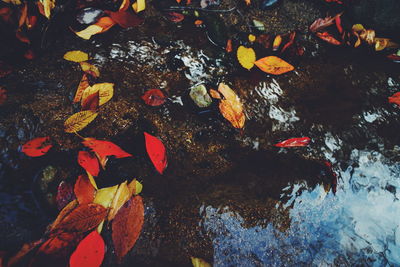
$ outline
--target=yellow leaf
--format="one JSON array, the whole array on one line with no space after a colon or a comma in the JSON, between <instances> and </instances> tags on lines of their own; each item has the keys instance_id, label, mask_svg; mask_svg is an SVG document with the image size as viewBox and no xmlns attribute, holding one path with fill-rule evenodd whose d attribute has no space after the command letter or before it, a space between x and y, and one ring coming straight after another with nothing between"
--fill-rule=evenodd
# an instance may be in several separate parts
<instances>
[{"instance_id":1,"label":"yellow leaf","mask_svg":"<svg viewBox=\"0 0 400 267\"><path fill-rule=\"evenodd\" d=\"M251 48L247 48L243 46L240 46L237 51L237 58L239 62L242 66L243 67L249 70L254 66L254 62L256 61L256 55L253 49Z\"/></svg>"},{"instance_id":2,"label":"yellow leaf","mask_svg":"<svg viewBox=\"0 0 400 267\"><path fill-rule=\"evenodd\" d=\"M294 67L285 61L275 56L270 56L257 60L254 64L263 71L271 74L278 75L294 70Z\"/></svg>"},{"instance_id":3,"label":"yellow leaf","mask_svg":"<svg viewBox=\"0 0 400 267\"><path fill-rule=\"evenodd\" d=\"M282 37L279 35L277 35L274 40L273 43L273 51L277 51L279 48L282 42Z\"/></svg>"},{"instance_id":4,"label":"yellow leaf","mask_svg":"<svg viewBox=\"0 0 400 267\"><path fill-rule=\"evenodd\" d=\"M199 258L191 257L191 261L193 266L196 267L211 267L211 265L204 260Z\"/></svg>"},{"instance_id":5,"label":"yellow leaf","mask_svg":"<svg viewBox=\"0 0 400 267\"><path fill-rule=\"evenodd\" d=\"M87 88L83 93L81 102L83 103L84 100L89 96L97 92L99 92L99 106L100 106L108 102L113 96L114 89L113 88L114 84L112 83L99 83Z\"/></svg>"},{"instance_id":6,"label":"yellow leaf","mask_svg":"<svg viewBox=\"0 0 400 267\"><path fill-rule=\"evenodd\" d=\"M140 194L142 190L143 186L142 184L135 179L131 181L128 185L128 187L131 192L131 194L136 195Z\"/></svg>"},{"instance_id":7,"label":"yellow leaf","mask_svg":"<svg viewBox=\"0 0 400 267\"><path fill-rule=\"evenodd\" d=\"M19 0L3 0L3 2L8 3L10 3L16 5L20 5L21 3L21 1Z\"/></svg>"},{"instance_id":8,"label":"yellow leaf","mask_svg":"<svg viewBox=\"0 0 400 267\"><path fill-rule=\"evenodd\" d=\"M130 0L123 0L119 9L119 11L124 11L128 9L130 2Z\"/></svg>"},{"instance_id":9,"label":"yellow leaf","mask_svg":"<svg viewBox=\"0 0 400 267\"><path fill-rule=\"evenodd\" d=\"M70 61L77 62L87 61L88 59L88 54L84 52L77 50L73 51L70 51L64 54L63 58L66 60Z\"/></svg>"},{"instance_id":10,"label":"yellow leaf","mask_svg":"<svg viewBox=\"0 0 400 267\"><path fill-rule=\"evenodd\" d=\"M97 185L92 175L88 172L86 172L90 182L97 191L98 189Z\"/></svg>"},{"instance_id":11,"label":"yellow leaf","mask_svg":"<svg viewBox=\"0 0 400 267\"><path fill-rule=\"evenodd\" d=\"M118 185L115 185L115 186L99 189L97 192L94 200L93 203L102 205L103 207L108 208L110 207L118 188Z\"/></svg>"},{"instance_id":12,"label":"yellow leaf","mask_svg":"<svg viewBox=\"0 0 400 267\"><path fill-rule=\"evenodd\" d=\"M125 182L120 184L112 202L109 213L107 218L109 222L113 219L121 207L131 198L132 194L132 193L129 189L127 184L127 180Z\"/></svg>"},{"instance_id":13,"label":"yellow leaf","mask_svg":"<svg viewBox=\"0 0 400 267\"><path fill-rule=\"evenodd\" d=\"M87 40L91 38L93 35L104 32L111 28L116 23L109 17L103 17L99 19L99 21L94 24L89 26L83 30L75 33L80 37Z\"/></svg>"},{"instance_id":14,"label":"yellow leaf","mask_svg":"<svg viewBox=\"0 0 400 267\"><path fill-rule=\"evenodd\" d=\"M363 25L361 24L355 24L352 26L352 30L356 32L360 32L365 29Z\"/></svg>"},{"instance_id":15,"label":"yellow leaf","mask_svg":"<svg viewBox=\"0 0 400 267\"><path fill-rule=\"evenodd\" d=\"M232 126L236 128L243 128L245 121L245 116L243 111L243 107L241 103L239 98L231 88L223 83L220 83L219 86L218 91L223 95L225 99L222 99L219 104L219 108L221 113L227 120L231 122Z\"/></svg>"},{"instance_id":16,"label":"yellow leaf","mask_svg":"<svg viewBox=\"0 0 400 267\"><path fill-rule=\"evenodd\" d=\"M376 51L380 51L386 48L389 42L389 39L385 38L375 38L375 49Z\"/></svg>"},{"instance_id":17,"label":"yellow leaf","mask_svg":"<svg viewBox=\"0 0 400 267\"><path fill-rule=\"evenodd\" d=\"M248 35L248 39L250 42L254 42L256 40L256 36L252 34L250 34Z\"/></svg>"},{"instance_id":18,"label":"yellow leaf","mask_svg":"<svg viewBox=\"0 0 400 267\"><path fill-rule=\"evenodd\" d=\"M41 4L42 3L44 10L45 16L49 19L51 14L51 10L55 7L55 0L40 0Z\"/></svg>"},{"instance_id":19,"label":"yellow leaf","mask_svg":"<svg viewBox=\"0 0 400 267\"><path fill-rule=\"evenodd\" d=\"M96 112L89 110L85 110L87 111L82 111L74 114L67 119L64 124L65 130L65 132L70 133L77 132L83 129L84 128L97 117L98 114Z\"/></svg>"},{"instance_id":20,"label":"yellow leaf","mask_svg":"<svg viewBox=\"0 0 400 267\"><path fill-rule=\"evenodd\" d=\"M145 8L145 0L138 0L134 3L133 3L132 7L135 12L138 13L144 10Z\"/></svg>"},{"instance_id":21,"label":"yellow leaf","mask_svg":"<svg viewBox=\"0 0 400 267\"><path fill-rule=\"evenodd\" d=\"M89 63L85 62L80 62L81 69L86 73L87 73L97 78L98 77L100 76L100 73L97 67Z\"/></svg>"}]
</instances>

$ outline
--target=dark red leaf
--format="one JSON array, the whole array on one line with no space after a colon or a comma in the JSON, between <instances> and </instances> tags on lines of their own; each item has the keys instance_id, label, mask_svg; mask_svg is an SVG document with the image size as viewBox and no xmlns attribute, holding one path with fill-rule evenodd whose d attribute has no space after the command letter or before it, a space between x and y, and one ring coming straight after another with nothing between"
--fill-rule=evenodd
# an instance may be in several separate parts
<instances>
[{"instance_id":1,"label":"dark red leaf","mask_svg":"<svg viewBox=\"0 0 400 267\"><path fill-rule=\"evenodd\" d=\"M332 191L335 195L336 194L337 188L337 176L335 172L334 172L332 168L332 164L328 161L325 161L324 163L332 177L331 184Z\"/></svg>"},{"instance_id":2,"label":"dark red leaf","mask_svg":"<svg viewBox=\"0 0 400 267\"><path fill-rule=\"evenodd\" d=\"M99 233L95 230L85 237L79 244L76 249L73 253L70 258L70 267L97 267L101 266L104 258L105 250L105 244L103 239Z\"/></svg>"},{"instance_id":3,"label":"dark red leaf","mask_svg":"<svg viewBox=\"0 0 400 267\"><path fill-rule=\"evenodd\" d=\"M29 49L25 52L24 57L29 60L33 60L35 57L35 52L34 54L33 50Z\"/></svg>"},{"instance_id":4,"label":"dark red leaf","mask_svg":"<svg viewBox=\"0 0 400 267\"><path fill-rule=\"evenodd\" d=\"M282 53L291 46L293 45L296 34L296 32L292 32L291 34L290 32L289 40L283 47L281 51Z\"/></svg>"},{"instance_id":5,"label":"dark red leaf","mask_svg":"<svg viewBox=\"0 0 400 267\"><path fill-rule=\"evenodd\" d=\"M162 91L158 89L151 89L147 91L146 91L142 98L147 105L154 106L158 106L163 104L166 100L166 98Z\"/></svg>"},{"instance_id":6,"label":"dark red leaf","mask_svg":"<svg viewBox=\"0 0 400 267\"><path fill-rule=\"evenodd\" d=\"M58 187L57 192L56 200L57 206L59 210L63 209L66 205L74 199L75 199L75 195L74 192L73 187L71 184L64 181L61 181Z\"/></svg>"},{"instance_id":7,"label":"dark red leaf","mask_svg":"<svg viewBox=\"0 0 400 267\"><path fill-rule=\"evenodd\" d=\"M28 156L33 157L37 157L42 156L47 153L52 146L51 144L45 145L43 144L50 140L51 139L47 136L48 137L39 137L31 140L24 144L21 151L27 155Z\"/></svg>"},{"instance_id":8,"label":"dark red leaf","mask_svg":"<svg viewBox=\"0 0 400 267\"><path fill-rule=\"evenodd\" d=\"M343 32L343 28L341 24L341 17L339 16L335 16L335 23L338 30L341 35Z\"/></svg>"},{"instance_id":9,"label":"dark red leaf","mask_svg":"<svg viewBox=\"0 0 400 267\"><path fill-rule=\"evenodd\" d=\"M128 28L137 26L143 23L144 19L140 17L136 14L129 10L128 11L124 11L120 10L122 11L114 12L108 11L106 12L111 18L114 21L120 26L123 28Z\"/></svg>"},{"instance_id":10,"label":"dark red leaf","mask_svg":"<svg viewBox=\"0 0 400 267\"><path fill-rule=\"evenodd\" d=\"M87 171L93 176L98 176L100 170L99 165L99 163L96 157L92 153L85 151L79 151L78 156L78 164Z\"/></svg>"},{"instance_id":11,"label":"dark red leaf","mask_svg":"<svg viewBox=\"0 0 400 267\"><path fill-rule=\"evenodd\" d=\"M341 45L341 42L334 38L330 33L326 32L321 33L317 32L316 35L321 39L331 44L336 45Z\"/></svg>"},{"instance_id":12,"label":"dark red leaf","mask_svg":"<svg viewBox=\"0 0 400 267\"><path fill-rule=\"evenodd\" d=\"M306 146L310 143L311 139L308 137L303 137L299 138L294 138L288 139L277 144L275 144L275 146L280 147L302 147Z\"/></svg>"},{"instance_id":13,"label":"dark red leaf","mask_svg":"<svg viewBox=\"0 0 400 267\"><path fill-rule=\"evenodd\" d=\"M176 23L183 21L185 17L183 14L175 12L169 12L168 14L167 12L168 18L169 20Z\"/></svg>"},{"instance_id":14,"label":"dark red leaf","mask_svg":"<svg viewBox=\"0 0 400 267\"><path fill-rule=\"evenodd\" d=\"M98 91L94 93L85 98L83 102L82 101L81 109L82 111L86 110L90 110L95 111L98 109L99 103L99 91Z\"/></svg>"},{"instance_id":15,"label":"dark red leaf","mask_svg":"<svg viewBox=\"0 0 400 267\"><path fill-rule=\"evenodd\" d=\"M151 160L157 171L162 175L167 165L166 149L165 148L162 142L157 138L145 132L144 132L146 147L147 152Z\"/></svg>"},{"instance_id":16,"label":"dark red leaf","mask_svg":"<svg viewBox=\"0 0 400 267\"><path fill-rule=\"evenodd\" d=\"M114 156L117 158L133 157L132 156L132 155L126 152L120 148L120 147L109 141L97 140L93 138L85 138L82 144L91 149L96 153L99 157L104 158L108 156Z\"/></svg>"}]
</instances>

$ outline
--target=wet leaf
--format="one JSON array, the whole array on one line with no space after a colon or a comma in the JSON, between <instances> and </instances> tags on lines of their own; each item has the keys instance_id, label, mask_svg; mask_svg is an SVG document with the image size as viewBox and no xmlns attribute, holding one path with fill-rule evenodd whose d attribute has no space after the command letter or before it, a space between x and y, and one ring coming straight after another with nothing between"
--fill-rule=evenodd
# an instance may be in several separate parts
<instances>
[{"instance_id":1,"label":"wet leaf","mask_svg":"<svg viewBox=\"0 0 400 267\"><path fill-rule=\"evenodd\" d=\"M282 37L279 35L277 35L274 40L273 43L273 47L272 45L273 51L277 51L279 48L282 42Z\"/></svg>"},{"instance_id":2,"label":"wet leaf","mask_svg":"<svg viewBox=\"0 0 400 267\"><path fill-rule=\"evenodd\" d=\"M108 222L109 221L113 220L115 216L121 207L132 197L132 193L127 184L127 180L126 182L121 183L118 188L113 199L111 204L109 213L107 217Z\"/></svg>"},{"instance_id":3,"label":"wet leaf","mask_svg":"<svg viewBox=\"0 0 400 267\"><path fill-rule=\"evenodd\" d=\"M190 92L189 94L191 98L195 103L198 107L202 108L210 106L212 104L212 100L208 93L206 88L203 84L196 86L191 88Z\"/></svg>"},{"instance_id":4,"label":"wet leaf","mask_svg":"<svg viewBox=\"0 0 400 267\"><path fill-rule=\"evenodd\" d=\"M81 31L77 32L75 32L78 36L84 39L89 40L93 35L97 34L102 33L108 30L113 26L115 25L115 22L109 17L102 17L94 24L89 26L85 29Z\"/></svg>"},{"instance_id":5,"label":"wet leaf","mask_svg":"<svg viewBox=\"0 0 400 267\"><path fill-rule=\"evenodd\" d=\"M71 267L97 267L101 266L104 258L105 250L105 244L103 239L97 231L93 231L83 239L79 244L76 249L73 253L70 258L69 265Z\"/></svg>"},{"instance_id":6,"label":"wet leaf","mask_svg":"<svg viewBox=\"0 0 400 267\"><path fill-rule=\"evenodd\" d=\"M85 151L79 151L78 156L78 164L93 176L98 176L99 172L99 164L97 159L92 153Z\"/></svg>"},{"instance_id":7,"label":"wet leaf","mask_svg":"<svg viewBox=\"0 0 400 267\"><path fill-rule=\"evenodd\" d=\"M389 103L393 103L398 105L399 107L400 105L400 92L397 92L390 97L388 97L388 99Z\"/></svg>"},{"instance_id":8,"label":"wet leaf","mask_svg":"<svg viewBox=\"0 0 400 267\"><path fill-rule=\"evenodd\" d=\"M132 7L135 12L138 13L144 10L146 6L145 4L145 0L137 0L136 2L132 4Z\"/></svg>"},{"instance_id":9,"label":"wet leaf","mask_svg":"<svg viewBox=\"0 0 400 267\"><path fill-rule=\"evenodd\" d=\"M48 137L41 137L35 138L29 141L23 145L21 151L28 156L33 157L37 157L45 155L50 149L52 146L51 144L45 145L45 143L49 141L50 137L46 136Z\"/></svg>"},{"instance_id":10,"label":"wet leaf","mask_svg":"<svg viewBox=\"0 0 400 267\"><path fill-rule=\"evenodd\" d=\"M146 132L144 132L146 147L147 152L154 166L159 173L162 174L165 169L167 165L166 149L165 148L162 142L157 138L151 135Z\"/></svg>"},{"instance_id":11,"label":"wet leaf","mask_svg":"<svg viewBox=\"0 0 400 267\"><path fill-rule=\"evenodd\" d=\"M93 84L95 85L89 87L83 92L82 97L82 104L86 99L86 98L98 92L99 98L99 106L100 106L106 103L113 97L114 89L114 84L112 83L100 83L96 84Z\"/></svg>"},{"instance_id":12,"label":"wet leaf","mask_svg":"<svg viewBox=\"0 0 400 267\"><path fill-rule=\"evenodd\" d=\"M86 73L84 73L80 82L77 89L73 102L76 103L81 101L82 95L85 89L89 87L90 86L88 78Z\"/></svg>"},{"instance_id":13,"label":"wet leaf","mask_svg":"<svg viewBox=\"0 0 400 267\"><path fill-rule=\"evenodd\" d=\"M62 210L65 206L73 200L75 199L75 197L73 187L70 183L63 181L61 181L57 189L56 201L58 209L58 210Z\"/></svg>"},{"instance_id":14,"label":"wet leaf","mask_svg":"<svg viewBox=\"0 0 400 267\"><path fill-rule=\"evenodd\" d=\"M137 26L143 23L144 19L133 13L129 11L119 11L117 12L107 12L110 16L112 20L116 22L120 27L124 28L128 28Z\"/></svg>"},{"instance_id":15,"label":"wet leaf","mask_svg":"<svg viewBox=\"0 0 400 267\"><path fill-rule=\"evenodd\" d=\"M77 207L78 207L79 203L78 203L77 199L74 199L65 206L60 212L57 217L55 221L50 225L49 230L51 232L58 227L58 226L66 217L68 215Z\"/></svg>"},{"instance_id":16,"label":"wet leaf","mask_svg":"<svg viewBox=\"0 0 400 267\"><path fill-rule=\"evenodd\" d=\"M212 98L218 99L222 99L222 98L219 92L213 89L210 89L209 91Z\"/></svg>"},{"instance_id":17,"label":"wet leaf","mask_svg":"<svg viewBox=\"0 0 400 267\"><path fill-rule=\"evenodd\" d=\"M243 107L238 96L236 94L231 88L223 83L220 83L218 90L224 97L219 103L219 107L220 111L224 118L231 122L232 126L236 128L243 128L245 121L245 116L243 111Z\"/></svg>"},{"instance_id":18,"label":"wet leaf","mask_svg":"<svg viewBox=\"0 0 400 267\"><path fill-rule=\"evenodd\" d=\"M96 78L100 76L100 73L97 67L89 63L85 62L80 62L81 69L86 73L92 75L90 76L96 77Z\"/></svg>"},{"instance_id":19,"label":"wet leaf","mask_svg":"<svg viewBox=\"0 0 400 267\"><path fill-rule=\"evenodd\" d=\"M114 156L117 158L133 157L132 156L132 155L126 152L120 148L120 147L109 141L97 140L93 138L85 138L82 144L91 149L101 158L105 158L108 156Z\"/></svg>"},{"instance_id":20,"label":"wet leaf","mask_svg":"<svg viewBox=\"0 0 400 267\"><path fill-rule=\"evenodd\" d=\"M82 101L81 106L81 110L84 111L86 110L97 111L97 110L99 106L99 91L98 91L94 93L85 97Z\"/></svg>"},{"instance_id":21,"label":"wet leaf","mask_svg":"<svg viewBox=\"0 0 400 267\"><path fill-rule=\"evenodd\" d=\"M70 232L86 232L92 230L96 227L103 221L107 214L108 210L101 205L93 203L86 204L82 204L77 207L68 214L53 230L54 231L58 230Z\"/></svg>"},{"instance_id":22,"label":"wet leaf","mask_svg":"<svg viewBox=\"0 0 400 267\"><path fill-rule=\"evenodd\" d=\"M279 75L283 74L290 71L294 70L294 67L285 61L277 57L273 56L269 56L258 60L254 64L263 71L270 74Z\"/></svg>"},{"instance_id":23,"label":"wet leaf","mask_svg":"<svg viewBox=\"0 0 400 267\"><path fill-rule=\"evenodd\" d=\"M193 267L211 267L211 265L204 260L200 258L191 257L191 260Z\"/></svg>"},{"instance_id":24,"label":"wet leaf","mask_svg":"<svg viewBox=\"0 0 400 267\"><path fill-rule=\"evenodd\" d=\"M328 16L325 18L319 18L312 23L310 27L310 31L315 33L328 27L334 24L336 18L341 16L343 14L339 13L341 14L338 14L334 17Z\"/></svg>"},{"instance_id":25,"label":"wet leaf","mask_svg":"<svg viewBox=\"0 0 400 267\"><path fill-rule=\"evenodd\" d=\"M303 137L299 138L294 138L288 139L279 143L275 144L275 146L280 147L302 147L306 146L310 143L311 139L308 137Z\"/></svg>"},{"instance_id":26,"label":"wet leaf","mask_svg":"<svg viewBox=\"0 0 400 267\"><path fill-rule=\"evenodd\" d=\"M40 0L41 4L42 3L44 10L44 15L49 19L51 15L51 12L52 10L55 6L56 1L54 0Z\"/></svg>"},{"instance_id":27,"label":"wet leaf","mask_svg":"<svg viewBox=\"0 0 400 267\"><path fill-rule=\"evenodd\" d=\"M137 195L141 193L143 186L142 184L135 179L133 179L128 185L128 187L132 195Z\"/></svg>"},{"instance_id":28,"label":"wet leaf","mask_svg":"<svg viewBox=\"0 0 400 267\"><path fill-rule=\"evenodd\" d=\"M67 119L64 124L65 132L70 133L77 132L83 129L84 128L97 117L98 113L95 112L90 110L85 110L87 111L81 111L77 113L74 114Z\"/></svg>"},{"instance_id":29,"label":"wet leaf","mask_svg":"<svg viewBox=\"0 0 400 267\"><path fill-rule=\"evenodd\" d=\"M88 54L79 50L74 50L76 51L70 51L64 54L63 58L66 60L74 62L78 62L78 63L83 61L87 61L89 59Z\"/></svg>"},{"instance_id":30,"label":"wet leaf","mask_svg":"<svg viewBox=\"0 0 400 267\"><path fill-rule=\"evenodd\" d=\"M115 217L112 224L112 238L114 245L118 263L120 263L125 255L131 250L139 237L143 226L144 218L144 208L142 198L139 196L135 196L128 201L119 211Z\"/></svg>"},{"instance_id":31,"label":"wet leaf","mask_svg":"<svg viewBox=\"0 0 400 267\"><path fill-rule=\"evenodd\" d=\"M289 41L284 45L281 51L282 53L286 51L287 49L293 45L296 34L296 32L291 32L293 33L290 33L289 37Z\"/></svg>"},{"instance_id":32,"label":"wet leaf","mask_svg":"<svg viewBox=\"0 0 400 267\"><path fill-rule=\"evenodd\" d=\"M116 193L118 189L118 185L115 185L115 186L104 188L99 189L96 194L95 198L93 201L93 203L99 204L105 208L109 208L110 207Z\"/></svg>"},{"instance_id":33,"label":"wet leaf","mask_svg":"<svg viewBox=\"0 0 400 267\"><path fill-rule=\"evenodd\" d=\"M253 49L251 48L247 48L243 46L239 46L238 50L237 51L237 58L242 67L243 67L249 70L254 66L254 62L256 61L256 55Z\"/></svg>"},{"instance_id":34,"label":"wet leaf","mask_svg":"<svg viewBox=\"0 0 400 267\"><path fill-rule=\"evenodd\" d=\"M141 97L147 105L154 106L159 106L165 103L166 99L166 97L161 90L157 89L151 89L147 91L146 91L144 95Z\"/></svg>"},{"instance_id":35,"label":"wet leaf","mask_svg":"<svg viewBox=\"0 0 400 267\"><path fill-rule=\"evenodd\" d=\"M74 191L77 199L80 205L90 203L92 203L95 197L96 191L96 190L91 183L87 175L79 175L74 187Z\"/></svg>"},{"instance_id":36,"label":"wet leaf","mask_svg":"<svg viewBox=\"0 0 400 267\"><path fill-rule=\"evenodd\" d=\"M331 44L336 45L341 45L341 42L333 37L330 33L326 32L321 32L323 33L318 32L317 31L316 36L325 41Z\"/></svg>"}]
</instances>

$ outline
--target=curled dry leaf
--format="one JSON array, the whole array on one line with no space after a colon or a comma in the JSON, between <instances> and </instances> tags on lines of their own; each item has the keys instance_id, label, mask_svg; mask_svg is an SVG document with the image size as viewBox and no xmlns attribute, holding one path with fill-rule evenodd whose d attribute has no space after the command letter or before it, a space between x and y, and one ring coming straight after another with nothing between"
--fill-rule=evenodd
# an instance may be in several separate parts
<instances>
[{"instance_id":1,"label":"curled dry leaf","mask_svg":"<svg viewBox=\"0 0 400 267\"><path fill-rule=\"evenodd\" d=\"M85 29L81 31L77 32L75 32L78 36L84 39L89 40L93 35L97 34L102 33L108 30L113 26L115 25L115 22L109 17L102 17L94 24L89 26Z\"/></svg>"},{"instance_id":2,"label":"curled dry leaf","mask_svg":"<svg viewBox=\"0 0 400 267\"><path fill-rule=\"evenodd\" d=\"M76 103L81 101L82 95L86 88L88 88L90 86L88 77L86 73L84 73L80 82L77 89L73 102Z\"/></svg>"},{"instance_id":3,"label":"curled dry leaf","mask_svg":"<svg viewBox=\"0 0 400 267\"><path fill-rule=\"evenodd\" d=\"M311 139L308 137L303 137L299 138L294 138L288 139L279 143L275 144L275 146L280 147L302 147L306 146L310 143Z\"/></svg>"},{"instance_id":4,"label":"curled dry leaf","mask_svg":"<svg viewBox=\"0 0 400 267\"><path fill-rule=\"evenodd\" d=\"M245 121L245 116L243 111L243 107L238 96L236 94L229 86L220 82L218 90L224 97L219 104L219 108L221 113L227 120L231 122L232 126L236 128L243 128Z\"/></svg>"},{"instance_id":5,"label":"curled dry leaf","mask_svg":"<svg viewBox=\"0 0 400 267\"><path fill-rule=\"evenodd\" d=\"M103 239L97 231L93 231L83 239L79 244L76 249L72 254L69 261L69 267L80 267L84 266L91 267L97 267L101 266L104 258L105 250L105 244Z\"/></svg>"},{"instance_id":6,"label":"curled dry leaf","mask_svg":"<svg viewBox=\"0 0 400 267\"><path fill-rule=\"evenodd\" d=\"M83 129L84 128L97 117L98 113L95 112L90 110L85 110L87 111L81 111L77 113L74 114L67 119L64 124L65 130L65 132L70 133L77 132Z\"/></svg>"},{"instance_id":7,"label":"curled dry leaf","mask_svg":"<svg viewBox=\"0 0 400 267\"><path fill-rule=\"evenodd\" d=\"M94 93L98 92L99 100L99 106L100 106L108 102L113 96L114 88L114 84L112 83L99 83L98 84L94 84L94 85L89 87L83 92L82 97L82 103L91 95L96 94Z\"/></svg>"},{"instance_id":8,"label":"curled dry leaf","mask_svg":"<svg viewBox=\"0 0 400 267\"><path fill-rule=\"evenodd\" d=\"M96 191L96 190L91 183L87 175L79 175L74 187L74 191L77 199L80 205L90 203L92 203L95 197Z\"/></svg>"},{"instance_id":9,"label":"curled dry leaf","mask_svg":"<svg viewBox=\"0 0 400 267\"><path fill-rule=\"evenodd\" d=\"M277 57L273 56L269 56L258 60L254 64L263 71L270 74L279 75L283 74L290 71L294 70L294 67L290 64L283 60Z\"/></svg>"},{"instance_id":10,"label":"curled dry leaf","mask_svg":"<svg viewBox=\"0 0 400 267\"><path fill-rule=\"evenodd\" d=\"M85 62L80 62L81 69L86 73L89 74L94 77L98 78L100 75L100 73L97 67L89 63Z\"/></svg>"},{"instance_id":11,"label":"curled dry leaf","mask_svg":"<svg viewBox=\"0 0 400 267\"><path fill-rule=\"evenodd\" d=\"M166 99L166 97L161 90L157 89L151 89L147 91L146 91L142 97L141 97L147 105L154 106L159 106L165 103Z\"/></svg>"},{"instance_id":12,"label":"curled dry leaf","mask_svg":"<svg viewBox=\"0 0 400 267\"><path fill-rule=\"evenodd\" d=\"M92 153L85 151L79 151L78 156L78 164L93 176L98 176L100 168L99 169L99 164L97 159Z\"/></svg>"},{"instance_id":13,"label":"curled dry leaf","mask_svg":"<svg viewBox=\"0 0 400 267\"><path fill-rule=\"evenodd\" d=\"M253 49L251 48L247 48L243 46L239 46L238 50L237 51L237 58L242 67L243 67L249 70L254 66L254 62L256 61L256 55Z\"/></svg>"},{"instance_id":14,"label":"curled dry leaf","mask_svg":"<svg viewBox=\"0 0 400 267\"><path fill-rule=\"evenodd\" d=\"M35 138L29 141L23 145L21 151L28 156L33 157L37 157L45 155L50 149L53 146L50 144L45 145L45 143L49 141L50 137L46 136L48 137L41 137Z\"/></svg>"},{"instance_id":15,"label":"curled dry leaf","mask_svg":"<svg viewBox=\"0 0 400 267\"><path fill-rule=\"evenodd\" d=\"M57 189L56 201L58 209L58 210L62 210L65 206L73 200L75 199L75 195L74 193L73 186L69 183L65 181L61 181Z\"/></svg>"},{"instance_id":16,"label":"curled dry leaf","mask_svg":"<svg viewBox=\"0 0 400 267\"><path fill-rule=\"evenodd\" d=\"M140 235L143 226L144 220L144 207L142 199L140 196L135 196L125 203L123 207L119 211L115 217L112 224L112 238L114 245L118 263L120 263L125 255L130 251L136 242Z\"/></svg>"},{"instance_id":17,"label":"curled dry leaf","mask_svg":"<svg viewBox=\"0 0 400 267\"><path fill-rule=\"evenodd\" d=\"M162 142L157 138L145 132L144 132L146 147L147 152L154 166L159 173L162 174L165 169L167 165L166 149Z\"/></svg>"},{"instance_id":18,"label":"curled dry leaf","mask_svg":"<svg viewBox=\"0 0 400 267\"><path fill-rule=\"evenodd\" d=\"M76 51L70 51L64 54L63 58L66 60L74 62L78 62L78 63L83 61L87 61L89 59L88 54L79 50L74 50Z\"/></svg>"},{"instance_id":19,"label":"curled dry leaf","mask_svg":"<svg viewBox=\"0 0 400 267\"><path fill-rule=\"evenodd\" d=\"M209 91L212 98L218 99L222 99L222 98L219 92L213 89L210 89Z\"/></svg>"},{"instance_id":20,"label":"curled dry leaf","mask_svg":"<svg viewBox=\"0 0 400 267\"><path fill-rule=\"evenodd\" d=\"M332 36L333 35L327 32L321 32L323 33L318 32L317 31L316 36L325 41L331 44L336 45L341 45L341 42Z\"/></svg>"}]
</instances>

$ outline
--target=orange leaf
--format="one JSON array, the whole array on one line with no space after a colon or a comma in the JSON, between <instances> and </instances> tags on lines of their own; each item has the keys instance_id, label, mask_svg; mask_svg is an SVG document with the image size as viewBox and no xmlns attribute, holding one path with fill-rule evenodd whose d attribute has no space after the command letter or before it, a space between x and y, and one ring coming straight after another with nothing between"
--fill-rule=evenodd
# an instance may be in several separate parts
<instances>
[{"instance_id":1,"label":"orange leaf","mask_svg":"<svg viewBox=\"0 0 400 267\"><path fill-rule=\"evenodd\" d=\"M219 85L218 91L223 95L225 99L222 99L219 104L219 108L221 113L227 120L231 122L232 126L236 128L243 128L245 121L245 116L243 112L243 107L238 97L234 91L228 86L221 82Z\"/></svg>"},{"instance_id":2,"label":"orange leaf","mask_svg":"<svg viewBox=\"0 0 400 267\"><path fill-rule=\"evenodd\" d=\"M80 82L77 89L73 102L76 103L81 101L81 98L84 90L90 86L88 78L86 73L84 73Z\"/></svg>"},{"instance_id":3,"label":"orange leaf","mask_svg":"<svg viewBox=\"0 0 400 267\"><path fill-rule=\"evenodd\" d=\"M120 263L125 255L130 251L136 242L140 235L144 221L144 208L142 198L139 196L135 196L128 201L119 211L113 221L112 226L112 237L118 262Z\"/></svg>"},{"instance_id":4,"label":"orange leaf","mask_svg":"<svg viewBox=\"0 0 400 267\"><path fill-rule=\"evenodd\" d=\"M93 201L95 196L96 190L91 183L87 175L79 175L79 176L75 184L74 189L75 194L80 205L90 203L94 202Z\"/></svg>"},{"instance_id":5,"label":"orange leaf","mask_svg":"<svg viewBox=\"0 0 400 267\"><path fill-rule=\"evenodd\" d=\"M44 143L50 140L50 137L46 136L48 137L39 137L31 140L24 144L21 151L24 153L28 156L33 157L37 157L42 156L48 152L52 146L53 145L44 145Z\"/></svg>"},{"instance_id":6,"label":"orange leaf","mask_svg":"<svg viewBox=\"0 0 400 267\"><path fill-rule=\"evenodd\" d=\"M151 135L146 132L144 132L146 147L147 152L154 166L159 173L162 174L165 169L167 165L166 151L165 147L161 141L157 138Z\"/></svg>"},{"instance_id":7,"label":"orange leaf","mask_svg":"<svg viewBox=\"0 0 400 267\"><path fill-rule=\"evenodd\" d=\"M323 33L318 32L317 31L316 36L325 41L331 44L336 45L341 45L341 42L332 36L330 33L326 32L321 32Z\"/></svg>"},{"instance_id":8,"label":"orange leaf","mask_svg":"<svg viewBox=\"0 0 400 267\"><path fill-rule=\"evenodd\" d=\"M79 151L78 156L78 164L93 176L98 176L99 172L99 164L97 158L92 154L86 151Z\"/></svg>"},{"instance_id":9,"label":"orange leaf","mask_svg":"<svg viewBox=\"0 0 400 267\"><path fill-rule=\"evenodd\" d=\"M389 103L393 103L398 105L399 107L400 105L400 92L398 92L394 94L390 97L388 97L388 99Z\"/></svg>"},{"instance_id":10,"label":"orange leaf","mask_svg":"<svg viewBox=\"0 0 400 267\"><path fill-rule=\"evenodd\" d=\"M270 74L278 75L294 70L294 67L285 61L275 56L270 56L259 59L255 63L255 65L263 71Z\"/></svg>"},{"instance_id":11,"label":"orange leaf","mask_svg":"<svg viewBox=\"0 0 400 267\"><path fill-rule=\"evenodd\" d=\"M226 52L230 53L231 52L233 51L232 44L232 40L230 39L227 40L226 49L225 47Z\"/></svg>"},{"instance_id":12,"label":"orange leaf","mask_svg":"<svg viewBox=\"0 0 400 267\"><path fill-rule=\"evenodd\" d=\"M79 244L76 249L73 253L70 258L70 267L99 267L103 261L105 252L105 244L103 239L97 231L95 230L85 237Z\"/></svg>"},{"instance_id":13,"label":"orange leaf","mask_svg":"<svg viewBox=\"0 0 400 267\"><path fill-rule=\"evenodd\" d=\"M58 230L74 232L86 232L92 230L100 224L104 219L107 214L107 209L100 205L92 203L84 204L80 205L70 212L53 230L54 231Z\"/></svg>"}]
</instances>

